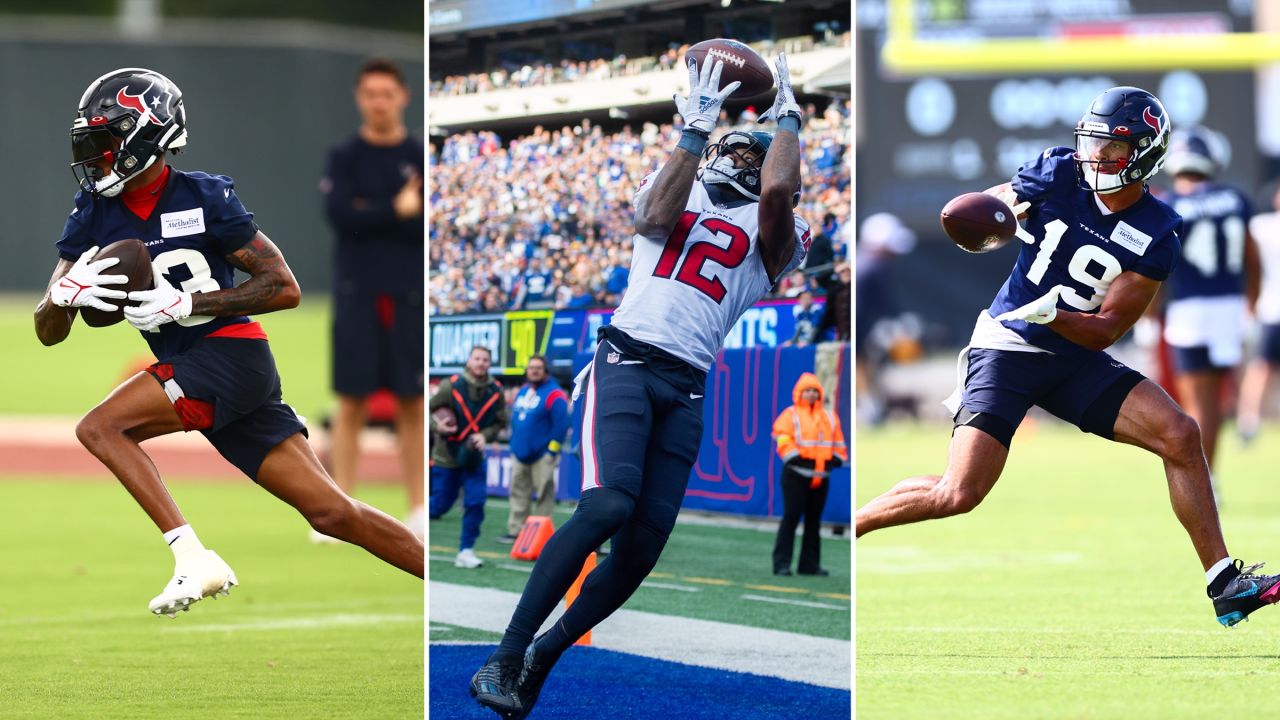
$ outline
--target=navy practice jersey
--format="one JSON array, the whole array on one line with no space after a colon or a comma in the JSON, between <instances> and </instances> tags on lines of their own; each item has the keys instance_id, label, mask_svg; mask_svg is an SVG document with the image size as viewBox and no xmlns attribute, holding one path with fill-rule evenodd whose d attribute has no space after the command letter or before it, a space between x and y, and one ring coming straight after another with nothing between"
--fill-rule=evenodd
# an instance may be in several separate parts
<instances>
[{"instance_id":1,"label":"navy practice jersey","mask_svg":"<svg viewBox=\"0 0 1280 720\"><path fill-rule=\"evenodd\" d=\"M1018 171L1011 184L1019 199L1031 202L1024 227L1035 239L1034 244L1023 243L1013 270L988 310L992 317L1034 301L1059 284L1067 287L1058 303L1058 309L1093 313L1101 306L1111 283L1124 271L1134 271L1155 280L1165 281L1180 256L1181 219L1172 209L1146 191L1136 204L1118 213L1104 214L1094 193L1079 188L1071 147L1050 148ZM1031 345L1055 353L1067 355L1089 351L1046 327L1017 320L1003 323Z\"/></svg>"},{"instance_id":2,"label":"navy practice jersey","mask_svg":"<svg viewBox=\"0 0 1280 720\"><path fill-rule=\"evenodd\" d=\"M96 197L82 191L75 196L75 207L67 220L57 247L61 258L74 261L92 246L104 247L119 240L134 238L142 240L150 253L154 271L162 273L172 286L186 292L208 292L233 287L234 269L225 258L252 240L259 229L235 194L232 178L196 172L185 173L172 168L158 204L146 221L129 210L119 198ZM246 316L224 317L192 316L143 334L157 359L162 362L182 352L208 333L233 324L250 322Z\"/></svg>"},{"instance_id":3,"label":"navy practice jersey","mask_svg":"<svg viewBox=\"0 0 1280 720\"><path fill-rule=\"evenodd\" d=\"M1246 228L1252 214L1249 200L1235 188L1207 181L1188 194L1171 194L1170 205L1184 219L1185 231L1182 240L1182 261L1170 277L1168 288L1170 301L1198 297L1240 296L1244 294L1244 263Z\"/></svg>"}]
</instances>

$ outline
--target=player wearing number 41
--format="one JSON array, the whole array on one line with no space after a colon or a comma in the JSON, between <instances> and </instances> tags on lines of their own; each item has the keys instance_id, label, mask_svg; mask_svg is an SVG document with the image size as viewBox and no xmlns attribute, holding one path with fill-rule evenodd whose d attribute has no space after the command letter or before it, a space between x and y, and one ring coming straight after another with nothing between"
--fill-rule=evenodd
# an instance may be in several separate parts
<instances>
[{"instance_id":1,"label":"player wearing number 41","mask_svg":"<svg viewBox=\"0 0 1280 720\"><path fill-rule=\"evenodd\" d=\"M231 178L169 168L164 156L187 145L187 127L181 92L169 79L153 71L129 67L97 78L83 94L71 132L73 167L81 188L57 246L60 257L45 295L35 312L36 333L45 346L65 340L81 307L114 312L127 294L111 286L126 282L126 276L107 274L118 259L93 260L98 248L126 238L141 238L151 256L156 289L129 293L124 317L143 334L158 362L124 382L80 421L75 432L82 443L115 475L162 532L176 559L173 578L149 604L150 612L171 616L203 598L227 593L238 581L228 564L202 544L181 513L139 442L173 432L199 430L226 459L271 493L297 509L319 531L361 546L403 571L423 577L423 544L400 522L343 494L327 475L307 442L304 422L282 401L280 381L263 327L246 316L297 307L301 292L279 249L259 230L237 196ZM248 280L233 286L234 269L248 273Z\"/></svg>"},{"instance_id":2,"label":"player wearing number 41","mask_svg":"<svg viewBox=\"0 0 1280 720\"><path fill-rule=\"evenodd\" d=\"M956 424L944 475L925 475L904 480L857 511L855 522L858 537L881 528L964 513L978 506L1001 475L1014 433L1031 405L1039 406L1087 432L1149 450L1162 458L1173 510L1184 527L1204 569L1217 619L1228 628L1280 595L1280 575L1254 574L1229 556L1220 526L1198 426L1155 384L1103 352L1140 319L1179 258L1182 220L1172 209L1151 195L1144 183L1159 171L1168 150L1170 119L1157 97L1135 87L1116 87L1096 97L1075 129L1076 149L1050 148L1020 169L1010 183L992 188L1027 225L1017 231L1023 242L1015 267L989 308L980 314L970 342L961 355L960 386L947 403Z\"/></svg>"},{"instance_id":3,"label":"player wearing number 41","mask_svg":"<svg viewBox=\"0 0 1280 720\"><path fill-rule=\"evenodd\" d=\"M723 63L689 64L690 95L674 98L686 126L663 168L642 180L635 198L635 243L628 289L610 324L601 329L594 359L579 377L574 398L583 397L583 422L579 432L583 459L582 498L573 516L546 542L498 648L472 679L470 691L480 703L507 718L525 717L533 709L546 676L567 647L623 604L653 569L673 527L701 441L706 374L730 329L744 311L768 292L778 278L801 264L809 248L809 225L792 213L800 188L799 138L803 114L792 93L785 56L777 58L778 89L773 106L760 120L778 122L775 134L728 132L708 146L723 101L740 83L718 86ZM612 537L612 551L585 580L577 600L546 634L533 638L582 569L587 556ZM699 161L709 159L699 175Z\"/></svg>"}]
</instances>

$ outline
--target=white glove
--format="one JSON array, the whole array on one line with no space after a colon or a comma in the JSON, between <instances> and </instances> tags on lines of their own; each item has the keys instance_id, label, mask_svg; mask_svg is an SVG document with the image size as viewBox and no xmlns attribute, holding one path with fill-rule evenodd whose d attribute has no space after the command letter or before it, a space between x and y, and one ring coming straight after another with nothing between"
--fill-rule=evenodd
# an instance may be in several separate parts
<instances>
[{"instance_id":1,"label":"white glove","mask_svg":"<svg viewBox=\"0 0 1280 720\"><path fill-rule=\"evenodd\" d=\"M803 120L803 111L796 101L791 87L788 64L784 53L780 51L775 62L775 70L777 77L777 89L773 106L757 119L762 123L770 120L777 121L786 116L790 116Z\"/></svg>"},{"instance_id":2,"label":"white glove","mask_svg":"<svg viewBox=\"0 0 1280 720\"><path fill-rule=\"evenodd\" d=\"M1050 291L1043 296L1023 306L1001 314L994 319L998 321L1004 322L1021 320L1033 324L1049 324L1056 318L1057 304L1060 294L1069 288L1063 285L1055 285Z\"/></svg>"},{"instance_id":3,"label":"white glove","mask_svg":"<svg viewBox=\"0 0 1280 720\"><path fill-rule=\"evenodd\" d=\"M127 321L135 328L144 332L152 331L162 325L189 317L192 309L192 293L178 291L169 284L162 273L154 272L156 286L154 290L128 292L128 299L142 303L136 307L125 307L124 314Z\"/></svg>"},{"instance_id":4,"label":"white glove","mask_svg":"<svg viewBox=\"0 0 1280 720\"><path fill-rule=\"evenodd\" d=\"M101 272L119 263L119 258L108 258L96 261L91 261L100 248L95 245L83 253L70 269L50 290L50 299L56 306L77 308L89 307L106 312L116 311L120 307L105 302L102 298L118 300L123 299L128 295L124 291L102 287L102 285L122 284L128 282L128 277L124 275L102 275Z\"/></svg>"},{"instance_id":5,"label":"white glove","mask_svg":"<svg viewBox=\"0 0 1280 720\"><path fill-rule=\"evenodd\" d=\"M1004 202L1009 208L1016 225L1015 235L1026 244L1035 244L1035 238L1021 226L1017 219L1031 207L1029 201L1019 202L1015 192L1009 187L1005 186L1002 190L989 189L984 192Z\"/></svg>"},{"instance_id":6,"label":"white glove","mask_svg":"<svg viewBox=\"0 0 1280 720\"><path fill-rule=\"evenodd\" d=\"M720 115L720 109L725 99L741 85L741 81L736 81L719 90L719 81L723 68L723 61L717 60L713 63L706 63L705 60L700 72L694 59L689 59L688 64L690 80L690 95L684 98L678 94L673 95L673 99L687 126L695 130L709 134L714 130Z\"/></svg>"}]
</instances>

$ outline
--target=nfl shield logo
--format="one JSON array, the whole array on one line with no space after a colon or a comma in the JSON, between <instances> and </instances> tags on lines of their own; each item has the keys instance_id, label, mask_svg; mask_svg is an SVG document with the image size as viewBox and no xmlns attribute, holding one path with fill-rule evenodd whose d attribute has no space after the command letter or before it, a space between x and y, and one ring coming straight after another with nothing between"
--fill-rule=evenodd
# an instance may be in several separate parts
<instances>
[{"instance_id":1,"label":"nfl shield logo","mask_svg":"<svg viewBox=\"0 0 1280 720\"><path fill-rule=\"evenodd\" d=\"M620 358L620 354L617 352L609 352L606 357L606 361L610 364L615 364L619 362Z\"/></svg>"}]
</instances>

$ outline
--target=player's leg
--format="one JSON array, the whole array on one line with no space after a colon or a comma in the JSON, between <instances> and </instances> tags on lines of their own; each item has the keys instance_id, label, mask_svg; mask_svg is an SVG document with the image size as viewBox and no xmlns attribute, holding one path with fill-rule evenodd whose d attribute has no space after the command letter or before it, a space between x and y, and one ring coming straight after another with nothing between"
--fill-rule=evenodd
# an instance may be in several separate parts
<instances>
[{"instance_id":1,"label":"player's leg","mask_svg":"<svg viewBox=\"0 0 1280 720\"><path fill-rule=\"evenodd\" d=\"M76 434L81 443L113 473L162 532L167 532L187 523L164 485L156 467L139 445L141 441L161 435L182 431L185 427L160 383L145 371L134 376L120 385L104 400L81 419L76 428Z\"/></svg>"},{"instance_id":2,"label":"player's leg","mask_svg":"<svg viewBox=\"0 0 1280 720\"><path fill-rule=\"evenodd\" d=\"M349 494L354 490L359 453L359 439L366 422L365 396L357 395L339 394L337 408L332 420L330 438L330 449L334 480L344 492Z\"/></svg>"},{"instance_id":3,"label":"player's leg","mask_svg":"<svg viewBox=\"0 0 1280 720\"><path fill-rule=\"evenodd\" d=\"M821 517L829 489L829 480L823 482L816 488L808 487L805 493L804 522L801 550L797 565L797 573L802 574L827 575L827 571L820 566L820 535Z\"/></svg>"},{"instance_id":4,"label":"player's leg","mask_svg":"<svg viewBox=\"0 0 1280 720\"><path fill-rule=\"evenodd\" d=\"M1146 449L1160 456L1163 461L1173 510L1189 536L1203 567L1207 570L1227 554L1209 478L1209 468L1202 449L1200 430L1195 420L1180 410L1176 403L1155 383L1144 379L1132 388L1121 404L1114 422L1114 439Z\"/></svg>"},{"instance_id":5,"label":"player's leg","mask_svg":"<svg viewBox=\"0 0 1280 720\"><path fill-rule=\"evenodd\" d=\"M409 510L407 525L420 538L425 538L424 479L424 418L425 404L423 394L412 396L397 396L396 411L396 436L403 482L406 489Z\"/></svg>"},{"instance_id":6,"label":"player's leg","mask_svg":"<svg viewBox=\"0 0 1280 720\"><path fill-rule=\"evenodd\" d=\"M961 425L955 427L950 445L947 465L943 475L917 476L904 480L857 510L855 517L855 534L857 538L869 532L887 527L947 517L972 511L986 497L1000 476L1007 459L1013 428L989 416L985 421L1001 428Z\"/></svg>"},{"instance_id":7,"label":"player's leg","mask_svg":"<svg viewBox=\"0 0 1280 720\"><path fill-rule=\"evenodd\" d=\"M509 502L509 511L506 529L508 539L514 541L529 514L533 484L533 465L513 460L508 498Z\"/></svg>"},{"instance_id":8,"label":"player's leg","mask_svg":"<svg viewBox=\"0 0 1280 720\"><path fill-rule=\"evenodd\" d=\"M298 510L317 531L359 546L392 565L420 578L424 576L424 545L403 524L386 514L346 495L328 475L302 433L295 433L272 448L262 461L255 478L260 486Z\"/></svg>"},{"instance_id":9,"label":"player's leg","mask_svg":"<svg viewBox=\"0 0 1280 720\"><path fill-rule=\"evenodd\" d=\"M803 513L804 505L804 489L810 480L799 475L790 467L785 465L780 482L783 498L783 513L779 523L772 559L774 575L791 575L790 567L793 555L795 532Z\"/></svg>"},{"instance_id":10,"label":"player's leg","mask_svg":"<svg viewBox=\"0 0 1280 720\"><path fill-rule=\"evenodd\" d=\"M1241 385L1237 414L1237 430L1242 440L1249 443L1256 436L1260 428L1264 403L1273 382L1275 367L1271 362L1263 358L1256 358L1248 364Z\"/></svg>"}]
</instances>

